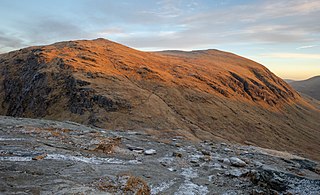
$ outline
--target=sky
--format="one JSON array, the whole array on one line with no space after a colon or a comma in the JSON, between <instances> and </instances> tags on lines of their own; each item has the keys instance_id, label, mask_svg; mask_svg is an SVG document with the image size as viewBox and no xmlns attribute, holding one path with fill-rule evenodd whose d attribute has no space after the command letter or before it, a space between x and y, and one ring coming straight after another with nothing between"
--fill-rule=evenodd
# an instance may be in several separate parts
<instances>
[{"instance_id":1,"label":"sky","mask_svg":"<svg viewBox=\"0 0 320 195\"><path fill-rule=\"evenodd\" d=\"M60 41L70 40L104 38L144 51L152 51L176 49L183 50L216 49L232 52L251 59L264 65L276 74L282 78L298 80L305 79L313 76L320 75L320 0L157 0L24 0L0 0L0 54L28 46L49 44Z\"/></svg>"}]
</instances>

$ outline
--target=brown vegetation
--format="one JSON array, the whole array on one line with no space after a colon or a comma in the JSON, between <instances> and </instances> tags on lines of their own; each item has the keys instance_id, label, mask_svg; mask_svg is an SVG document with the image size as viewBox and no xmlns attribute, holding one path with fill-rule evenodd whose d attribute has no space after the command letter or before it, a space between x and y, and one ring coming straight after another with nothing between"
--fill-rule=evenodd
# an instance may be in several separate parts
<instances>
[{"instance_id":1,"label":"brown vegetation","mask_svg":"<svg viewBox=\"0 0 320 195\"><path fill-rule=\"evenodd\" d=\"M138 177L126 174L118 175L116 179L106 178L102 179L98 182L97 187L99 190L106 191L110 193L117 193L121 192L124 194L145 195L150 195L150 189L146 182L142 179Z\"/></svg>"},{"instance_id":2,"label":"brown vegetation","mask_svg":"<svg viewBox=\"0 0 320 195\"><path fill-rule=\"evenodd\" d=\"M275 148L279 150L287 150L314 158L320 153L320 117L319 110L308 103L286 83L260 64L233 54L216 50L210 50L186 52L179 51L149 52L138 51L104 39L99 39L91 41L76 41L62 42L46 46L32 47L0 55L0 114L4 115L61 120L68 120L109 129L120 129L129 130L150 129L161 132L167 130L174 132L193 140L217 139L242 143L249 142L262 147ZM109 151L109 147L105 148L102 143L101 150Z\"/></svg>"},{"instance_id":3,"label":"brown vegetation","mask_svg":"<svg viewBox=\"0 0 320 195\"><path fill-rule=\"evenodd\" d=\"M102 151L104 153L109 154L114 152L114 147L119 146L121 142L121 138L119 137L115 138L110 138L103 140L98 144L96 148L93 149L93 151Z\"/></svg>"}]
</instances>

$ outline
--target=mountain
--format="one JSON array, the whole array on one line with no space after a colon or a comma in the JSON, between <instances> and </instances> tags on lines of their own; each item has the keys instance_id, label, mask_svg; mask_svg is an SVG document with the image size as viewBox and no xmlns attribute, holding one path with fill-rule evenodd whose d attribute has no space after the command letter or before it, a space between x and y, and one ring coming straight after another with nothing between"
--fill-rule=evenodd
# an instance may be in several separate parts
<instances>
[{"instance_id":1,"label":"mountain","mask_svg":"<svg viewBox=\"0 0 320 195\"><path fill-rule=\"evenodd\" d=\"M295 81L296 80L289 79L285 79L283 80L289 84Z\"/></svg>"},{"instance_id":2,"label":"mountain","mask_svg":"<svg viewBox=\"0 0 320 195\"><path fill-rule=\"evenodd\" d=\"M300 92L318 100L320 100L320 76L316 76L311 78L310 78L306 80L298 81L294 81L289 83L294 89Z\"/></svg>"},{"instance_id":3,"label":"mountain","mask_svg":"<svg viewBox=\"0 0 320 195\"><path fill-rule=\"evenodd\" d=\"M234 54L216 50L193 51L189 52L180 51L142 52L105 39L69 41L45 46L30 47L0 55L0 68L1 72L0 83L0 114L18 117L43 118L63 121L68 120L107 129L132 130L146 129L160 136L172 131L191 140L222 140L243 143L281 150L286 150L315 159L319 159L320 147L320 111L306 101L292 88L285 82L260 64Z\"/></svg>"}]
</instances>

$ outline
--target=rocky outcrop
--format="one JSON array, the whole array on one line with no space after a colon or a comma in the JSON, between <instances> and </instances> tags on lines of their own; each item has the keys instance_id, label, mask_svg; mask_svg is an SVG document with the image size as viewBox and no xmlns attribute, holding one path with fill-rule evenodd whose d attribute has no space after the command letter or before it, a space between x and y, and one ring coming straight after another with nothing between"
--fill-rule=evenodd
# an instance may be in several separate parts
<instances>
[{"instance_id":1,"label":"rocky outcrop","mask_svg":"<svg viewBox=\"0 0 320 195\"><path fill-rule=\"evenodd\" d=\"M0 116L0 194L18 194L22 193L41 194L180 194L239 194L318 194L320 190L320 172L319 162L303 158L289 153L256 147L236 144L209 141L203 142L191 142L175 131L167 131L166 135L158 136L149 131L114 131L84 126L73 122L60 122L44 120L4 117Z\"/></svg>"}]
</instances>

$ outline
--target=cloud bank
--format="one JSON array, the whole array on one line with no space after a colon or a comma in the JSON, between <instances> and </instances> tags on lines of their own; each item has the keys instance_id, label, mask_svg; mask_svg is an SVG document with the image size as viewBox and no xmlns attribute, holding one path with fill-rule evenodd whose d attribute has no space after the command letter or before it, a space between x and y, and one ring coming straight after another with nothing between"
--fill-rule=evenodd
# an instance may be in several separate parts
<instances>
[{"instance_id":1,"label":"cloud bank","mask_svg":"<svg viewBox=\"0 0 320 195\"><path fill-rule=\"evenodd\" d=\"M27 1L13 0L0 0L0 53L32 45L47 44L59 41L79 39L91 39L102 37L142 50L156 50L179 49L185 50L215 48L231 51L247 56L264 56L261 63L265 57L283 59L297 56L305 58L307 64L316 64L317 62L307 60L318 60L319 47L320 43L320 0L245 0L241 1L233 0L162 0L158 1L140 0L107 1L103 0L57 0L53 1L31 0ZM282 60L279 65L285 64ZM320 74L320 67L317 74Z\"/></svg>"}]
</instances>

